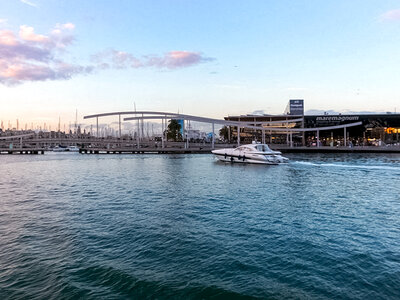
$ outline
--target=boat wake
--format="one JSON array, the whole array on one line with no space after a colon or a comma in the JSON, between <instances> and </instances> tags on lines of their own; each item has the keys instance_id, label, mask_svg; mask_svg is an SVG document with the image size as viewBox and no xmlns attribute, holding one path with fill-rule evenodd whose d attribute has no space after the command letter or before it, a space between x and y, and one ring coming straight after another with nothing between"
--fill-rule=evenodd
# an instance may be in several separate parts
<instances>
[{"instance_id":1,"label":"boat wake","mask_svg":"<svg viewBox=\"0 0 400 300\"><path fill-rule=\"evenodd\" d=\"M309 166L322 167L345 168L354 169L360 169L381 170L385 170L400 171L400 166L396 166L376 165L358 165L352 164L332 163L315 163L304 161L292 161L289 163L294 164L305 165Z\"/></svg>"}]
</instances>

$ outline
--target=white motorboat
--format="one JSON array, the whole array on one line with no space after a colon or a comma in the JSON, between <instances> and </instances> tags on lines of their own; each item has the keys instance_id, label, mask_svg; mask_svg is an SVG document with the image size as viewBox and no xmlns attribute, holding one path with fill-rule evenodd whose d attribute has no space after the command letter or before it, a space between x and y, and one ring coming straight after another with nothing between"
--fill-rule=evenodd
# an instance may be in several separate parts
<instances>
[{"instance_id":1,"label":"white motorboat","mask_svg":"<svg viewBox=\"0 0 400 300\"><path fill-rule=\"evenodd\" d=\"M79 152L79 147L75 146L68 146L66 151L75 152Z\"/></svg>"},{"instance_id":2,"label":"white motorboat","mask_svg":"<svg viewBox=\"0 0 400 300\"><path fill-rule=\"evenodd\" d=\"M249 144L240 146L236 148L227 148L215 150L211 152L220 160L226 162L245 163L268 164L272 165L284 163L288 161L288 158L282 156L280 151L274 151L269 148L267 144Z\"/></svg>"},{"instance_id":3,"label":"white motorboat","mask_svg":"<svg viewBox=\"0 0 400 300\"><path fill-rule=\"evenodd\" d=\"M62 147L59 145L55 146L52 150L54 152L62 152L66 151L67 148L66 147Z\"/></svg>"},{"instance_id":4,"label":"white motorboat","mask_svg":"<svg viewBox=\"0 0 400 300\"><path fill-rule=\"evenodd\" d=\"M79 147L75 146L71 146L65 147L59 145L55 147L51 150L54 152L79 152Z\"/></svg>"}]
</instances>

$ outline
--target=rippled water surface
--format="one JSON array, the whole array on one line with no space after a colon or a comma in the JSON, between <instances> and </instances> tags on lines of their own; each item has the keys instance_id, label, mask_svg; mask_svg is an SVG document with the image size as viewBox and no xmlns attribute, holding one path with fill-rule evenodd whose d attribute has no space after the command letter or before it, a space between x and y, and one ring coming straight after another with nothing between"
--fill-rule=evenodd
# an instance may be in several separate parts
<instances>
[{"instance_id":1,"label":"rippled water surface","mask_svg":"<svg viewBox=\"0 0 400 300\"><path fill-rule=\"evenodd\" d=\"M348 299L400 299L400 155L328 154L288 155L290 164L277 166L235 165L216 162L211 155L84 155L68 153L50 153L36 156L0 155L0 298L4 299L135 298L176 298L180 299L197 298Z\"/></svg>"}]
</instances>

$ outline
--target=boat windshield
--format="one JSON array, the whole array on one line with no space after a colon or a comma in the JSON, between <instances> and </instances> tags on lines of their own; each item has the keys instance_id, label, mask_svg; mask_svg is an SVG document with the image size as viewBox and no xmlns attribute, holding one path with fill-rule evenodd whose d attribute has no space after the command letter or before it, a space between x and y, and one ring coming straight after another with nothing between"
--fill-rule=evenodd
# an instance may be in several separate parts
<instances>
[{"instance_id":1,"label":"boat windshield","mask_svg":"<svg viewBox=\"0 0 400 300\"><path fill-rule=\"evenodd\" d=\"M271 151L269 147L267 147L269 146L264 144L260 144L256 146L256 148L258 151L265 152Z\"/></svg>"},{"instance_id":2,"label":"boat windshield","mask_svg":"<svg viewBox=\"0 0 400 300\"><path fill-rule=\"evenodd\" d=\"M239 148L238 146L235 150L250 152L255 150L254 149L250 147L245 146L241 146Z\"/></svg>"},{"instance_id":3,"label":"boat windshield","mask_svg":"<svg viewBox=\"0 0 400 300\"><path fill-rule=\"evenodd\" d=\"M234 149L237 151L254 152L256 151L261 152L269 152L273 151L267 146L269 145L263 144L259 144L255 145L246 145L240 146Z\"/></svg>"}]
</instances>

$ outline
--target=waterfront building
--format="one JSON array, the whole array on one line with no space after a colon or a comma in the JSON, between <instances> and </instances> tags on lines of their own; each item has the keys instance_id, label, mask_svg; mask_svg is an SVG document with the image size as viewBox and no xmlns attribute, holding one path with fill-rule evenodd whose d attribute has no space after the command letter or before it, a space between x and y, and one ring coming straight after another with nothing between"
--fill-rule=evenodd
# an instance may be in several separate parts
<instances>
[{"instance_id":1,"label":"waterfront building","mask_svg":"<svg viewBox=\"0 0 400 300\"><path fill-rule=\"evenodd\" d=\"M266 114L229 116L224 119L228 121L232 121L253 122L254 126L260 126L260 122L273 122L273 124L263 125L266 136L266 141L272 144L289 144L290 142L295 146L315 146L317 143L316 131L311 131L305 132L300 130L297 132L292 129L329 127L361 122L361 125L350 127L345 130L341 129L336 129L320 131L319 139L320 145L331 146L350 145L372 145L399 144L400 122L400 114L396 113L356 114L335 114L309 115L304 115L304 100L298 99L290 100L283 115L270 115ZM255 140L261 141L262 130L245 128L241 128L240 133L240 139L243 144ZM237 140L237 127L231 126L229 131L231 140ZM268 131L268 127L281 129L280 131L274 130Z\"/></svg>"}]
</instances>

